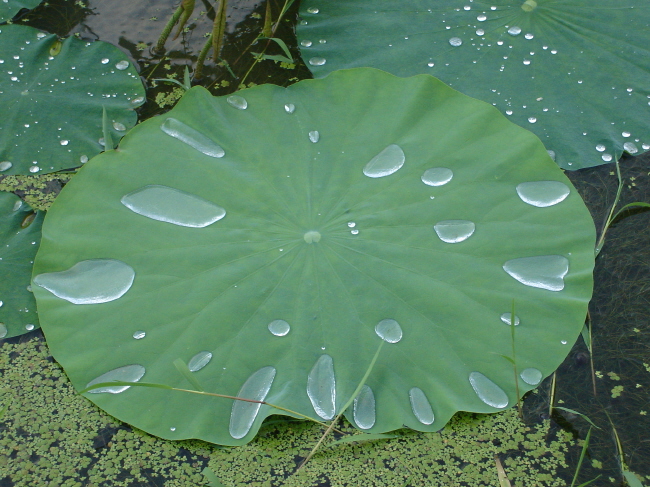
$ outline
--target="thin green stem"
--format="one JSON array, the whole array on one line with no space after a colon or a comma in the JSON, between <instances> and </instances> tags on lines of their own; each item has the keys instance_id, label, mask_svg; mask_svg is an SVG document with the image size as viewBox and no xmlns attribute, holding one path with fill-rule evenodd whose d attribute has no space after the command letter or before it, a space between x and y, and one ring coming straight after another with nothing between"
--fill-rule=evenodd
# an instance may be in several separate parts
<instances>
[{"instance_id":1,"label":"thin green stem","mask_svg":"<svg viewBox=\"0 0 650 487\"><path fill-rule=\"evenodd\" d=\"M595 257L597 257L601 251L604 244L605 237L610 225L613 220L614 212L619 202L623 184L618 160L615 164L617 174L618 182L618 186L616 196L613 204L610 210L606 219L600 236L597 242L595 249Z\"/></svg>"},{"instance_id":2,"label":"thin green stem","mask_svg":"<svg viewBox=\"0 0 650 487\"><path fill-rule=\"evenodd\" d=\"M183 13L184 9L181 3L165 26L157 42L155 49L158 53L164 51L164 47L167 40L172 31L174 26L178 21Z\"/></svg>"}]
</instances>

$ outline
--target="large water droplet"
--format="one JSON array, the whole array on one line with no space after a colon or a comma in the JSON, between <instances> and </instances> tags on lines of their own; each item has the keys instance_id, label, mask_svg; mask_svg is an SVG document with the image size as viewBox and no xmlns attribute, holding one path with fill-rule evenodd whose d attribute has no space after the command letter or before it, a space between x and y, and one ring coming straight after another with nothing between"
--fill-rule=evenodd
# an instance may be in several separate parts
<instances>
[{"instance_id":1,"label":"large water droplet","mask_svg":"<svg viewBox=\"0 0 650 487\"><path fill-rule=\"evenodd\" d=\"M196 372L204 368L211 360L213 356L212 352L206 351L201 351L192 357L188 363L188 369L192 372Z\"/></svg>"},{"instance_id":2,"label":"large water droplet","mask_svg":"<svg viewBox=\"0 0 650 487\"><path fill-rule=\"evenodd\" d=\"M441 241L448 243L458 243L466 240L473 235L475 229L475 225L473 222L465 220L447 220L445 221L441 221L434 225L434 229Z\"/></svg>"},{"instance_id":3,"label":"large water droplet","mask_svg":"<svg viewBox=\"0 0 650 487\"><path fill-rule=\"evenodd\" d=\"M385 341L389 343L396 343L400 341L402 337L402 330L399 324L396 320L390 319L381 320L376 326L375 329L376 334Z\"/></svg>"},{"instance_id":4,"label":"large water droplet","mask_svg":"<svg viewBox=\"0 0 650 487\"><path fill-rule=\"evenodd\" d=\"M320 137L320 135L318 131L310 131L308 135L309 136L309 140L313 143L317 143L319 141Z\"/></svg>"},{"instance_id":5,"label":"large water droplet","mask_svg":"<svg viewBox=\"0 0 650 487\"><path fill-rule=\"evenodd\" d=\"M271 333L276 336L284 336L288 334L290 330L290 325L286 321L282 320L274 320L268 324L268 328Z\"/></svg>"},{"instance_id":6,"label":"large water droplet","mask_svg":"<svg viewBox=\"0 0 650 487\"><path fill-rule=\"evenodd\" d=\"M195 195L162 185L148 185L124 196L121 200L122 204L134 212L154 220L171 223L180 226L196 228L203 228L223 218L226 213L224 209L213 203Z\"/></svg>"},{"instance_id":7,"label":"large water droplet","mask_svg":"<svg viewBox=\"0 0 650 487\"><path fill-rule=\"evenodd\" d=\"M528 384L532 385L536 385L540 383L542 379L542 372L535 368L525 368L520 374L521 379Z\"/></svg>"},{"instance_id":8,"label":"large water droplet","mask_svg":"<svg viewBox=\"0 0 650 487\"><path fill-rule=\"evenodd\" d=\"M13 164L9 161L3 161L1 162L0 163L0 172L3 172L11 168Z\"/></svg>"},{"instance_id":9,"label":"large water droplet","mask_svg":"<svg viewBox=\"0 0 650 487\"><path fill-rule=\"evenodd\" d=\"M449 39L449 44L452 46L457 47L461 45L462 45L462 39L458 37L453 37Z\"/></svg>"},{"instance_id":10,"label":"large water droplet","mask_svg":"<svg viewBox=\"0 0 650 487\"><path fill-rule=\"evenodd\" d=\"M325 64L326 64L326 59L321 57L311 57L313 58L309 59L309 64L315 66L321 66Z\"/></svg>"},{"instance_id":11,"label":"large water droplet","mask_svg":"<svg viewBox=\"0 0 650 487\"><path fill-rule=\"evenodd\" d=\"M305 233L303 237L306 243L310 243L308 244L319 242L321 238L321 234L317 231L312 230Z\"/></svg>"},{"instance_id":12,"label":"large water droplet","mask_svg":"<svg viewBox=\"0 0 650 487\"><path fill-rule=\"evenodd\" d=\"M67 270L63 271L40 274L34 278L34 283L55 295L74 304L94 304L110 302L119 298L129 290L134 280L135 274L134 269L122 261L110 259L92 259L79 262Z\"/></svg>"},{"instance_id":13,"label":"large water droplet","mask_svg":"<svg viewBox=\"0 0 650 487\"><path fill-rule=\"evenodd\" d=\"M516 188L517 193L524 202L537 207L547 207L555 205L565 200L570 193L569 187L564 183L557 181L535 181L531 182L526 182L518 184Z\"/></svg>"},{"instance_id":14,"label":"large water droplet","mask_svg":"<svg viewBox=\"0 0 650 487\"><path fill-rule=\"evenodd\" d=\"M507 31L509 35L515 36L519 35L521 32L521 28L517 26L512 26Z\"/></svg>"},{"instance_id":15,"label":"large water droplet","mask_svg":"<svg viewBox=\"0 0 650 487\"><path fill-rule=\"evenodd\" d=\"M240 96L236 95L231 95L227 97L226 101L232 106L240 110L244 110L248 107L246 99Z\"/></svg>"},{"instance_id":16,"label":"large water droplet","mask_svg":"<svg viewBox=\"0 0 650 487\"><path fill-rule=\"evenodd\" d=\"M409 397L411 406L414 414L419 421L426 425L431 425L434 421L434 414L431 406L424 392L420 388L414 387L409 390Z\"/></svg>"},{"instance_id":17,"label":"large water droplet","mask_svg":"<svg viewBox=\"0 0 650 487\"><path fill-rule=\"evenodd\" d=\"M235 399L231 412L229 431L231 436L236 439L243 438L250 430L262 404L236 400ZM238 392L237 397L260 401L264 401L271 387L276 374L276 369L271 366L266 366L253 373L246 381Z\"/></svg>"},{"instance_id":18,"label":"large water droplet","mask_svg":"<svg viewBox=\"0 0 650 487\"><path fill-rule=\"evenodd\" d=\"M634 143L630 142L625 142L623 146L625 150L626 151L630 154L635 154L638 152L638 148L637 147Z\"/></svg>"},{"instance_id":19,"label":"large water droplet","mask_svg":"<svg viewBox=\"0 0 650 487\"><path fill-rule=\"evenodd\" d=\"M353 411L354 419L358 427L362 429L370 429L375 424L376 416L376 411L374 394L371 388L364 384L354 401L354 409Z\"/></svg>"},{"instance_id":20,"label":"large water droplet","mask_svg":"<svg viewBox=\"0 0 650 487\"><path fill-rule=\"evenodd\" d=\"M512 321L511 316L513 315L509 312L507 313L503 313L500 317L501 321L508 325L512 325ZM520 319L516 314L514 317L514 325L517 326L520 324Z\"/></svg>"},{"instance_id":21,"label":"large water droplet","mask_svg":"<svg viewBox=\"0 0 650 487\"><path fill-rule=\"evenodd\" d=\"M505 392L496 384L489 379L484 375L478 372L471 372L469 375L469 382L477 395L483 402L492 407L500 409L505 408L508 404L508 398Z\"/></svg>"},{"instance_id":22,"label":"large water droplet","mask_svg":"<svg viewBox=\"0 0 650 487\"><path fill-rule=\"evenodd\" d=\"M437 167L435 168L431 168L426 170L421 177L422 182L430 186L441 186L447 183L452 180L453 176L453 171L450 169L442 167Z\"/></svg>"},{"instance_id":23,"label":"large water droplet","mask_svg":"<svg viewBox=\"0 0 650 487\"><path fill-rule=\"evenodd\" d=\"M328 420L333 418L335 414L336 388L334 370L332 357L326 354L321 355L312 368L308 376L307 389L308 396L316 413L322 418Z\"/></svg>"},{"instance_id":24,"label":"large water droplet","mask_svg":"<svg viewBox=\"0 0 650 487\"><path fill-rule=\"evenodd\" d=\"M391 175L400 169L403 165L405 161L405 155L401 148L396 144L391 144L370 160L364 167L363 172L366 176L373 178L377 178Z\"/></svg>"},{"instance_id":25,"label":"large water droplet","mask_svg":"<svg viewBox=\"0 0 650 487\"><path fill-rule=\"evenodd\" d=\"M204 154L211 157L219 158L225 156L225 151L218 145L209 138L196 130L181 122L173 118L167 118L161 126L161 130L167 134L183 142Z\"/></svg>"},{"instance_id":26,"label":"large water droplet","mask_svg":"<svg viewBox=\"0 0 650 487\"><path fill-rule=\"evenodd\" d=\"M568 272L569 266L569 262L565 257L558 255L527 257L510 260L503 265L503 269L511 276L523 284L533 287L554 291L561 291L564 287L564 277Z\"/></svg>"},{"instance_id":27,"label":"large water droplet","mask_svg":"<svg viewBox=\"0 0 650 487\"><path fill-rule=\"evenodd\" d=\"M124 70L128 68L129 66L129 62L125 60L123 60L116 63L115 66L118 70Z\"/></svg>"},{"instance_id":28,"label":"large water droplet","mask_svg":"<svg viewBox=\"0 0 650 487\"><path fill-rule=\"evenodd\" d=\"M117 381L128 382L137 382L145 375L145 369L143 366L136 364L124 366L112 370L99 376L88 383L86 387L105 382ZM121 385L119 386L101 387L87 392L92 393L110 393L115 394L120 393L130 388L130 386L125 386Z\"/></svg>"}]
</instances>

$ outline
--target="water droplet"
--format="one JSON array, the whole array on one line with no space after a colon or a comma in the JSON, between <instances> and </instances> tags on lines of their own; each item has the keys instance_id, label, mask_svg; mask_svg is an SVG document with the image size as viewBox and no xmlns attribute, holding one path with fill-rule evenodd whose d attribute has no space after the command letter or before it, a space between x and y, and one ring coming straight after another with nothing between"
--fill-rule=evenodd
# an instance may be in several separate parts
<instances>
[{"instance_id":1,"label":"water droplet","mask_svg":"<svg viewBox=\"0 0 650 487\"><path fill-rule=\"evenodd\" d=\"M564 287L563 277L568 273L569 267L569 262L565 257L558 255L547 255L543 256L528 257L513 259L508 261L503 265L503 269L512 277L523 284L533 287L553 291L561 291Z\"/></svg>"},{"instance_id":2,"label":"water droplet","mask_svg":"<svg viewBox=\"0 0 650 487\"><path fill-rule=\"evenodd\" d=\"M225 151L218 145L209 138L201 133L176 119L172 118L168 118L161 124L161 130L167 134L183 142L204 154L211 157L219 158L225 156Z\"/></svg>"},{"instance_id":3,"label":"water droplet","mask_svg":"<svg viewBox=\"0 0 650 487\"><path fill-rule=\"evenodd\" d=\"M355 422L360 429L369 429L374 426L376 419L376 411L374 394L371 388L364 384L354 401L354 411L353 413Z\"/></svg>"},{"instance_id":4,"label":"water droplet","mask_svg":"<svg viewBox=\"0 0 650 487\"><path fill-rule=\"evenodd\" d=\"M67 146L69 144L69 140L60 140L60 145L65 146Z\"/></svg>"},{"instance_id":5,"label":"water droplet","mask_svg":"<svg viewBox=\"0 0 650 487\"><path fill-rule=\"evenodd\" d=\"M40 32L36 34L36 37L39 39L41 39L46 36L46 34L42 32Z\"/></svg>"},{"instance_id":6,"label":"water droplet","mask_svg":"<svg viewBox=\"0 0 650 487\"><path fill-rule=\"evenodd\" d=\"M231 412L229 431L231 436L236 439L243 438L250 430L262 404L235 400ZM271 366L266 366L253 373L246 381L238 392L237 397L261 401L265 399L271 387L276 374L276 369Z\"/></svg>"},{"instance_id":7,"label":"water droplet","mask_svg":"<svg viewBox=\"0 0 650 487\"><path fill-rule=\"evenodd\" d=\"M312 143L316 143L319 141L320 135L318 131L310 131L308 135L309 139Z\"/></svg>"},{"instance_id":8,"label":"water droplet","mask_svg":"<svg viewBox=\"0 0 650 487\"><path fill-rule=\"evenodd\" d=\"M434 229L441 241L448 243L458 243L466 240L474 234L475 230L475 225L473 222L465 220L448 220L439 222L434 225Z\"/></svg>"},{"instance_id":9,"label":"water droplet","mask_svg":"<svg viewBox=\"0 0 650 487\"><path fill-rule=\"evenodd\" d=\"M5 324L0 322L0 338L4 338L8 333L8 330Z\"/></svg>"},{"instance_id":10,"label":"water droplet","mask_svg":"<svg viewBox=\"0 0 650 487\"><path fill-rule=\"evenodd\" d=\"M81 157L80 155L80 163L83 164L87 163L89 159L88 158L86 155L82 155Z\"/></svg>"},{"instance_id":11,"label":"water droplet","mask_svg":"<svg viewBox=\"0 0 650 487\"><path fill-rule=\"evenodd\" d=\"M312 230L305 233L303 237L305 241L305 242L310 244L319 242L321 238L321 234L317 231Z\"/></svg>"},{"instance_id":12,"label":"water droplet","mask_svg":"<svg viewBox=\"0 0 650 487\"><path fill-rule=\"evenodd\" d=\"M461 45L462 45L462 39L458 37L453 37L449 39L449 44L452 46L457 47Z\"/></svg>"},{"instance_id":13,"label":"water droplet","mask_svg":"<svg viewBox=\"0 0 650 487\"><path fill-rule=\"evenodd\" d=\"M213 356L212 352L206 351L201 351L196 354L192 357L188 363L188 369L192 372L196 372L204 368L211 360Z\"/></svg>"},{"instance_id":14,"label":"water droplet","mask_svg":"<svg viewBox=\"0 0 650 487\"><path fill-rule=\"evenodd\" d=\"M229 95L226 100L229 104L235 108L239 109L240 110L244 110L246 109L248 105L246 100L242 97L237 95Z\"/></svg>"},{"instance_id":15,"label":"water droplet","mask_svg":"<svg viewBox=\"0 0 650 487\"><path fill-rule=\"evenodd\" d=\"M286 321L282 320L274 320L268 324L268 328L271 333L276 336L284 336L288 334L290 330L290 325Z\"/></svg>"},{"instance_id":16,"label":"water droplet","mask_svg":"<svg viewBox=\"0 0 650 487\"><path fill-rule=\"evenodd\" d=\"M396 320L390 319L381 320L376 326L375 329L376 334L385 341L389 343L395 343L399 342L402 338L402 330L399 324Z\"/></svg>"},{"instance_id":17,"label":"water droplet","mask_svg":"<svg viewBox=\"0 0 650 487\"><path fill-rule=\"evenodd\" d=\"M295 105L290 103L289 104L285 104L284 107L285 111L290 114L294 113L295 109Z\"/></svg>"},{"instance_id":18,"label":"water droplet","mask_svg":"<svg viewBox=\"0 0 650 487\"><path fill-rule=\"evenodd\" d=\"M318 42L321 44L326 44L327 42L327 40L325 39L320 39Z\"/></svg>"},{"instance_id":19,"label":"water droplet","mask_svg":"<svg viewBox=\"0 0 650 487\"><path fill-rule=\"evenodd\" d=\"M609 162L613 159L612 155L608 153L603 153L601 157L603 161L608 162Z\"/></svg>"},{"instance_id":20,"label":"water droplet","mask_svg":"<svg viewBox=\"0 0 650 487\"><path fill-rule=\"evenodd\" d=\"M506 313L503 313L500 317L501 321L507 325L511 325L512 322L511 317L512 316L510 312ZM520 324L520 318L516 315L515 314L514 321L514 325L517 326Z\"/></svg>"},{"instance_id":21,"label":"water droplet","mask_svg":"<svg viewBox=\"0 0 650 487\"><path fill-rule=\"evenodd\" d=\"M36 173L40 171L40 167L38 166L33 166L29 168L29 171L32 173Z\"/></svg>"},{"instance_id":22,"label":"water droplet","mask_svg":"<svg viewBox=\"0 0 650 487\"><path fill-rule=\"evenodd\" d=\"M0 162L0 172L2 172L6 171L11 168L13 164L9 161L4 161Z\"/></svg>"},{"instance_id":23,"label":"water droplet","mask_svg":"<svg viewBox=\"0 0 650 487\"><path fill-rule=\"evenodd\" d=\"M125 60L122 60L115 64L115 67L119 70L124 70L128 68L129 66L129 62Z\"/></svg>"},{"instance_id":24,"label":"water droplet","mask_svg":"<svg viewBox=\"0 0 650 487\"><path fill-rule=\"evenodd\" d=\"M508 405L508 398L506 394L499 386L482 374L478 372L471 372L469 375L469 381L477 396L486 404L495 408L502 409Z\"/></svg>"},{"instance_id":25,"label":"water droplet","mask_svg":"<svg viewBox=\"0 0 650 487\"><path fill-rule=\"evenodd\" d=\"M86 387L105 382L117 381L128 382L137 382L145 375L145 368L142 366L137 364L133 364L114 369L106 373L99 376L87 384ZM130 386L119 385L119 386L102 387L87 392L92 393L110 393L115 394L120 393L130 388Z\"/></svg>"},{"instance_id":26,"label":"water droplet","mask_svg":"<svg viewBox=\"0 0 650 487\"><path fill-rule=\"evenodd\" d=\"M485 33L486 32L482 29L478 29L477 28L476 33L479 36L483 36Z\"/></svg>"},{"instance_id":27,"label":"water droplet","mask_svg":"<svg viewBox=\"0 0 650 487\"><path fill-rule=\"evenodd\" d=\"M524 61L523 59L523 64L526 65L530 65L531 63L531 61L526 59ZM535 120L534 117L530 117L532 118L529 118L529 122L533 123L536 122L536 118ZM534 119L532 122L531 119Z\"/></svg>"},{"instance_id":28,"label":"water droplet","mask_svg":"<svg viewBox=\"0 0 650 487\"><path fill-rule=\"evenodd\" d=\"M606 150L606 146L602 144L598 144L596 147L596 149L597 151L602 152Z\"/></svg>"},{"instance_id":29,"label":"water droplet","mask_svg":"<svg viewBox=\"0 0 650 487\"><path fill-rule=\"evenodd\" d=\"M548 155L550 156L553 161L557 160L556 159L556 155L555 151L551 150L547 150Z\"/></svg>"},{"instance_id":30,"label":"water droplet","mask_svg":"<svg viewBox=\"0 0 650 487\"><path fill-rule=\"evenodd\" d=\"M529 123L536 123L537 119L534 117L529 117L528 120Z\"/></svg>"},{"instance_id":31,"label":"water droplet","mask_svg":"<svg viewBox=\"0 0 650 487\"><path fill-rule=\"evenodd\" d=\"M570 193L569 187L564 183L557 181L534 181L532 182L526 182L518 184L516 188L517 193L522 201L533 206L540 207L547 207L555 205L565 200Z\"/></svg>"},{"instance_id":32,"label":"water droplet","mask_svg":"<svg viewBox=\"0 0 650 487\"><path fill-rule=\"evenodd\" d=\"M635 154L638 152L638 148L637 147L634 143L630 142L625 142L623 146L625 150L626 151L630 154Z\"/></svg>"},{"instance_id":33,"label":"water droplet","mask_svg":"<svg viewBox=\"0 0 650 487\"><path fill-rule=\"evenodd\" d=\"M121 201L123 205L136 213L152 219L185 227L202 228L212 224L226 216L226 211L218 205L192 194L162 185L148 185L122 197Z\"/></svg>"},{"instance_id":34,"label":"water droplet","mask_svg":"<svg viewBox=\"0 0 650 487\"><path fill-rule=\"evenodd\" d=\"M568 342L565 340L561 340L561 344L564 345L566 345Z\"/></svg>"},{"instance_id":35,"label":"water droplet","mask_svg":"<svg viewBox=\"0 0 650 487\"><path fill-rule=\"evenodd\" d=\"M354 229L349 232L353 235L355 235L359 234L359 230L358 229Z\"/></svg>"},{"instance_id":36,"label":"water droplet","mask_svg":"<svg viewBox=\"0 0 650 487\"><path fill-rule=\"evenodd\" d=\"M535 368L525 368L520 374L521 379L528 384L535 386L541 382L542 378L542 372Z\"/></svg>"},{"instance_id":37,"label":"water droplet","mask_svg":"<svg viewBox=\"0 0 650 487\"><path fill-rule=\"evenodd\" d=\"M31 331L34 330L35 326L32 324L27 324L26 323L25 328L27 331Z\"/></svg>"},{"instance_id":38,"label":"water droplet","mask_svg":"<svg viewBox=\"0 0 650 487\"><path fill-rule=\"evenodd\" d=\"M515 36L519 35L521 32L521 28L517 26L512 26L507 31L509 35Z\"/></svg>"},{"instance_id":39,"label":"water droplet","mask_svg":"<svg viewBox=\"0 0 650 487\"><path fill-rule=\"evenodd\" d=\"M430 62L426 65L429 67L433 67L435 66L434 62Z\"/></svg>"},{"instance_id":40,"label":"water droplet","mask_svg":"<svg viewBox=\"0 0 650 487\"><path fill-rule=\"evenodd\" d=\"M513 113L513 111L511 110L506 110L506 115L512 115Z\"/></svg>"},{"instance_id":41,"label":"water droplet","mask_svg":"<svg viewBox=\"0 0 650 487\"><path fill-rule=\"evenodd\" d=\"M477 16L477 20L481 22L485 21L487 18L487 16L483 14L481 14Z\"/></svg>"},{"instance_id":42,"label":"water droplet","mask_svg":"<svg viewBox=\"0 0 650 487\"><path fill-rule=\"evenodd\" d=\"M130 105L136 106L141 104L144 103L145 99L143 96L138 96L140 97L133 98L130 103L132 104Z\"/></svg>"},{"instance_id":43,"label":"water droplet","mask_svg":"<svg viewBox=\"0 0 650 487\"><path fill-rule=\"evenodd\" d=\"M453 171L450 169L442 167L437 167L435 168L431 168L426 170L421 177L422 182L430 186L441 186L447 183L452 180L453 176Z\"/></svg>"},{"instance_id":44,"label":"water droplet","mask_svg":"<svg viewBox=\"0 0 650 487\"><path fill-rule=\"evenodd\" d=\"M109 63L109 59L107 58L103 58L101 61L102 64L107 64Z\"/></svg>"},{"instance_id":45,"label":"water droplet","mask_svg":"<svg viewBox=\"0 0 650 487\"><path fill-rule=\"evenodd\" d=\"M434 421L434 414L431 406L424 392L420 388L414 387L409 390L409 397L412 410L417 419L423 424L428 425L432 424Z\"/></svg>"},{"instance_id":46,"label":"water droplet","mask_svg":"<svg viewBox=\"0 0 650 487\"><path fill-rule=\"evenodd\" d=\"M534 38L534 35L531 33L526 33L524 37L526 37L524 38L530 40Z\"/></svg>"},{"instance_id":47,"label":"water droplet","mask_svg":"<svg viewBox=\"0 0 650 487\"><path fill-rule=\"evenodd\" d=\"M308 40L304 40L300 43L302 47L311 47L312 45L312 41Z\"/></svg>"},{"instance_id":48,"label":"water droplet","mask_svg":"<svg viewBox=\"0 0 650 487\"><path fill-rule=\"evenodd\" d=\"M330 421L335 416L336 394L336 387L332 356L323 353L315 363L308 375L307 390L307 394L316 413L322 418Z\"/></svg>"},{"instance_id":49,"label":"water droplet","mask_svg":"<svg viewBox=\"0 0 650 487\"><path fill-rule=\"evenodd\" d=\"M401 168L405 161L405 155L401 148L396 144L391 144L370 160L364 167L363 172L366 176L373 178L377 178L391 175Z\"/></svg>"},{"instance_id":50,"label":"water droplet","mask_svg":"<svg viewBox=\"0 0 650 487\"><path fill-rule=\"evenodd\" d=\"M121 132L126 131L126 129L125 125L119 122L113 122L113 127L116 131L120 131Z\"/></svg>"},{"instance_id":51,"label":"water droplet","mask_svg":"<svg viewBox=\"0 0 650 487\"><path fill-rule=\"evenodd\" d=\"M0 308L3 306L4 302L0 300Z\"/></svg>"},{"instance_id":52,"label":"water droplet","mask_svg":"<svg viewBox=\"0 0 650 487\"><path fill-rule=\"evenodd\" d=\"M631 133L626 131L624 131L623 133L622 131L622 136L626 138L631 136Z\"/></svg>"},{"instance_id":53,"label":"water droplet","mask_svg":"<svg viewBox=\"0 0 650 487\"><path fill-rule=\"evenodd\" d=\"M131 266L121 261L112 259L92 259L82 261L63 271L39 274L34 278L33 282L58 297L66 300L74 304L94 304L110 302L119 298L131 288L136 274Z\"/></svg>"},{"instance_id":54,"label":"water droplet","mask_svg":"<svg viewBox=\"0 0 650 487\"><path fill-rule=\"evenodd\" d=\"M650 150L650 144L644 143L642 145L643 150Z\"/></svg>"},{"instance_id":55,"label":"water droplet","mask_svg":"<svg viewBox=\"0 0 650 487\"><path fill-rule=\"evenodd\" d=\"M176 428L174 427L170 427L170 431L174 432L175 430L176 432Z\"/></svg>"},{"instance_id":56,"label":"water droplet","mask_svg":"<svg viewBox=\"0 0 650 487\"><path fill-rule=\"evenodd\" d=\"M143 339L146 335L146 332L144 331L137 331L133 333L133 338L137 340Z\"/></svg>"},{"instance_id":57,"label":"water droplet","mask_svg":"<svg viewBox=\"0 0 650 487\"><path fill-rule=\"evenodd\" d=\"M313 14L317 14L319 13L319 9L314 7L311 7L307 9L307 12Z\"/></svg>"},{"instance_id":58,"label":"water droplet","mask_svg":"<svg viewBox=\"0 0 650 487\"><path fill-rule=\"evenodd\" d=\"M356 225L356 223L354 222L348 222L347 225L349 228L354 228Z\"/></svg>"},{"instance_id":59,"label":"water droplet","mask_svg":"<svg viewBox=\"0 0 650 487\"><path fill-rule=\"evenodd\" d=\"M325 64L326 64L326 59L321 57L314 57L310 59L309 60L309 64L313 66L321 66Z\"/></svg>"}]
</instances>

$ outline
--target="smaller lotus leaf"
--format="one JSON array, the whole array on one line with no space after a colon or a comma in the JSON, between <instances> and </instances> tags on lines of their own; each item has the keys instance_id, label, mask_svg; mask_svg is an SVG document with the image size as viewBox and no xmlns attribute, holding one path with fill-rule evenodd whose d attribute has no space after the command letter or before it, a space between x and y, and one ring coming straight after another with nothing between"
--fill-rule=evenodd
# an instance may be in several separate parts
<instances>
[{"instance_id":1,"label":"smaller lotus leaf","mask_svg":"<svg viewBox=\"0 0 650 487\"><path fill-rule=\"evenodd\" d=\"M22 9L33 9L41 3L41 0L0 0L0 22L4 22L10 20Z\"/></svg>"},{"instance_id":2,"label":"smaller lotus leaf","mask_svg":"<svg viewBox=\"0 0 650 487\"><path fill-rule=\"evenodd\" d=\"M24 174L55 171L78 166L103 150L102 113L106 109L114 139L117 140L138 121L134 108L144 103L144 89L136 70L117 47L101 41L86 42L73 37L60 41L56 35L43 33L33 28L19 25L0 26L0 110L4 116L0 128L0 174Z\"/></svg>"},{"instance_id":3,"label":"smaller lotus leaf","mask_svg":"<svg viewBox=\"0 0 650 487\"><path fill-rule=\"evenodd\" d=\"M377 362L345 416L357 427L377 434L405 426L426 432L440 429L456 411L496 412L517 402L516 391L529 391L560 364L582 328L592 282L594 226L581 198L535 136L507 120L496 108L457 92L427 74L405 79L368 68L339 71L321 80L306 80L286 88L264 84L227 97L214 97L201 87L191 88L171 112L144 122L125 136L118 149L96 156L64 189L48 213L33 280L42 325L52 352L78 388L110 380L154 382L187 389L189 373L206 391L268 402L314 418L331 420L353 395L382 343ZM120 384L87 396L118 418L165 438L198 438L232 446L250 441L265 417L278 411L267 405ZM517 386L510 360L512 341L510 319L515 302ZM175 369L178 358L189 365L184 376Z\"/></svg>"},{"instance_id":4,"label":"smaller lotus leaf","mask_svg":"<svg viewBox=\"0 0 650 487\"><path fill-rule=\"evenodd\" d=\"M0 338L7 338L25 333L39 327L36 311L36 303L31 290L30 279L32 271L33 260L38 248L41 236L41 229L44 212L35 212L17 196L11 193L0 192Z\"/></svg>"}]
</instances>

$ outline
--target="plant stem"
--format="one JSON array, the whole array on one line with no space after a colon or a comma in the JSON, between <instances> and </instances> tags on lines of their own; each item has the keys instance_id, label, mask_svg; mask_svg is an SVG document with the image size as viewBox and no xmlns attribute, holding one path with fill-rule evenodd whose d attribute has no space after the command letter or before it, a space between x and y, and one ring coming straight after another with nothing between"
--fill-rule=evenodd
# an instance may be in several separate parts
<instances>
[{"instance_id":1,"label":"plant stem","mask_svg":"<svg viewBox=\"0 0 650 487\"><path fill-rule=\"evenodd\" d=\"M168 22L165 26L157 42L155 49L158 53L164 51L164 46L175 24L177 23L183 12L183 8L182 3L176 10Z\"/></svg>"},{"instance_id":2,"label":"plant stem","mask_svg":"<svg viewBox=\"0 0 650 487\"><path fill-rule=\"evenodd\" d=\"M212 46L212 33L210 33L203 47L200 52L198 57L195 71L193 77L195 79L201 79L205 60L209 51Z\"/></svg>"},{"instance_id":3,"label":"plant stem","mask_svg":"<svg viewBox=\"0 0 650 487\"><path fill-rule=\"evenodd\" d=\"M623 185L623 183L620 171L619 162L617 161L615 163L618 181L618 186L616 196L613 204L609 212L602 229L601 234L597 242L595 249L595 257L597 257L601 251L604 244L604 240L608 229L612 222L615 209L618 204Z\"/></svg>"}]
</instances>

